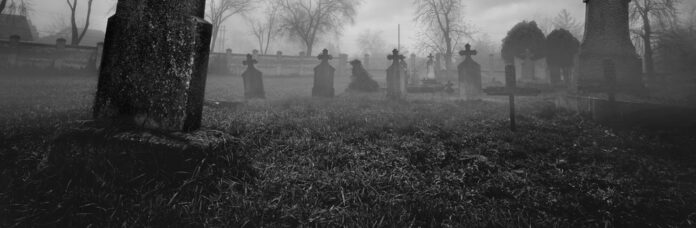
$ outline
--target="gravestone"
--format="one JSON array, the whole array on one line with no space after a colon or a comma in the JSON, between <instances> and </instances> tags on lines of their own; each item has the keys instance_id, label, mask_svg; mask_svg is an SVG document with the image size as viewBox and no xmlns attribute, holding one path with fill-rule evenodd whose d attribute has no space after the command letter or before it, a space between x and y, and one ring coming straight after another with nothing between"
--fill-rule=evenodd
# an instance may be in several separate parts
<instances>
[{"instance_id":1,"label":"gravestone","mask_svg":"<svg viewBox=\"0 0 696 228\"><path fill-rule=\"evenodd\" d=\"M212 25L204 20L205 0L175 0L171 1L153 0L132 1L120 0L114 16L109 19L106 33L103 56L94 108L94 118L99 121L119 123L138 126L150 129L166 131L194 131L200 128L204 98Z\"/></svg>"},{"instance_id":2,"label":"gravestone","mask_svg":"<svg viewBox=\"0 0 696 228\"><path fill-rule=\"evenodd\" d=\"M334 88L334 78L335 68L330 65L328 61L334 58L329 54L327 49L324 49L318 57L321 62L318 66L314 68L314 86L312 91L312 95L316 97L334 97L335 93Z\"/></svg>"},{"instance_id":3,"label":"gravestone","mask_svg":"<svg viewBox=\"0 0 696 228\"><path fill-rule=\"evenodd\" d=\"M415 54L411 54L410 57L410 62L411 66L410 70L411 80L409 83L414 85L417 84L420 79L417 73L416 62L417 64L417 58Z\"/></svg>"},{"instance_id":4,"label":"gravestone","mask_svg":"<svg viewBox=\"0 0 696 228\"><path fill-rule=\"evenodd\" d=\"M405 76L406 76L401 63L405 58L403 55L400 55L398 50L394 48L392 55L388 55L388 60L392 60L392 64L387 70L387 98L397 100L402 99L405 94L406 90Z\"/></svg>"},{"instance_id":5,"label":"gravestone","mask_svg":"<svg viewBox=\"0 0 696 228\"><path fill-rule=\"evenodd\" d=\"M434 57L431 52L431 54L429 54L428 59L426 63L426 70L425 79L430 80L434 80L436 79L435 64Z\"/></svg>"},{"instance_id":6,"label":"gravestone","mask_svg":"<svg viewBox=\"0 0 696 228\"><path fill-rule=\"evenodd\" d=\"M347 89L348 91L369 92L377 92L379 89L379 84L374 80L371 77L360 61L356 59L350 62L352 69L352 80Z\"/></svg>"},{"instance_id":7,"label":"gravestone","mask_svg":"<svg viewBox=\"0 0 696 228\"><path fill-rule=\"evenodd\" d=\"M517 130L516 124L515 101L515 96L535 96L542 92L536 89L525 88L521 88L517 87L516 71L514 65L507 65L505 69L506 83L506 87L491 87L484 90L485 93L492 96L508 96L509 100L510 128L512 132Z\"/></svg>"},{"instance_id":8,"label":"gravestone","mask_svg":"<svg viewBox=\"0 0 696 228\"><path fill-rule=\"evenodd\" d=\"M255 66L258 62L251 54L247 54L246 59L242 64L248 67L242 74L244 82L245 96L246 99L264 99L265 95L263 83L263 75Z\"/></svg>"},{"instance_id":9,"label":"gravestone","mask_svg":"<svg viewBox=\"0 0 696 228\"><path fill-rule=\"evenodd\" d=\"M90 183L102 183L108 186L136 186L140 183L135 180L157 180L178 186L196 170L202 173L212 173L211 167L230 169L245 166L236 152L228 150L232 143L232 137L221 131L200 129L212 26L203 20L206 0L119 0L115 14L108 22L101 67L94 107L94 121L83 121L67 124L60 128L49 145L46 161L42 168L69 183L91 187ZM79 183L70 180L80 178ZM76 166L82 171L74 172Z\"/></svg>"},{"instance_id":10,"label":"gravestone","mask_svg":"<svg viewBox=\"0 0 696 228\"><path fill-rule=\"evenodd\" d=\"M62 38L58 38L57 40L56 38L56 47L58 50L62 50L66 47L66 43L67 43L66 39Z\"/></svg>"},{"instance_id":11,"label":"gravestone","mask_svg":"<svg viewBox=\"0 0 696 228\"><path fill-rule=\"evenodd\" d=\"M574 79L576 84L576 89L582 92L605 92L606 86L602 73L603 69L602 62L607 59L611 60L615 63L617 91L640 95L646 92L642 79L641 61L630 38L629 21L629 0L583 0L586 5L586 16L585 37L580 48L578 74Z\"/></svg>"},{"instance_id":12,"label":"gravestone","mask_svg":"<svg viewBox=\"0 0 696 228\"><path fill-rule=\"evenodd\" d=\"M473 55L477 55L477 51L471 49L471 44L465 44L465 50L459 52L460 56L465 56L465 60L458 66L459 78L459 88L461 92L462 84L464 85L465 96L469 99L474 99L478 98L481 94L482 90L482 85L481 66L470 57Z\"/></svg>"}]
</instances>

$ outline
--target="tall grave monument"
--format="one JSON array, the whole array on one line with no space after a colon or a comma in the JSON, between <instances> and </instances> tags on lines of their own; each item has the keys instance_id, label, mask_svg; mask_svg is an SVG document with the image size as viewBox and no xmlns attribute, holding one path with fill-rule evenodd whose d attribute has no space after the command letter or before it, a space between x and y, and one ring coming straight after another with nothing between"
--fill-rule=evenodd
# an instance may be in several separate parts
<instances>
[{"instance_id":1,"label":"tall grave monument","mask_svg":"<svg viewBox=\"0 0 696 228\"><path fill-rule=\"evenodd\" d=\"M334 78L335 68L329 64L329 60L334 58L329 54L327 49L324 49L318 57L321 62L314 70L314 86L312 91L312 95L316 97L335 97Z\"/></svg>"},{"instance_id":2,"label":"tall grave monument","mask_svg":"<svg viewBox=\"0 0 696 228\"><path fill-rule=\"evenodd\" d=\"M402 55L401 55L397 49L394 49L391 55L388 55L387 59L392 61L392 65L387 69L387 98L397 100L403 98L406 92L406 80L405 82L406 73L400 62L406 58Z\"/></svg>"},{"instance_id":3,"label":"tall grave monument","mask_svg":"<svg viewBox=\"0 0 696 228\"><path fill-rule=\"evenodd\" d=\"M482 81L481 66L471 58L472 55L477 55L477 50L472 50L470 44L465 44L465 50L460 51L460 56L465 56L465 60L458 66L459 80L459 87L460 93L462 88L462 84L464 84L463 88L464 88L467 99L477 99L482 92Z\"/></svg>"},{"instance_id":4,"label":"tall grave monument","mask_svg":"<svg viewBox=\"0 0 696 228\"><path fill-rule=\"evenodd\" d=\"M116 13L108 21L98 85L93 113L96 120L104 122L116 122L127 125L135 125L149 129L167 131L194 131L200 128L204 98L212 24L203 20L206 0L145 0L135 1L119 0L117 6Z\"/></svg>"},{"instance_id":5,"label":"tall grave monument","mask_svg":"<svg viewBox=\"0 0 696 228\"><path fill-rule=\"evenodd\" d=\"M629 4L631 0L582 0L586 5L586 19L585 36L581 46L579 61L579 74L577 78L577 89L581 92L604 92L607 83L603 75L603 61L610 60L615 63L617 88L619 92L635 94L644 93L641 70L641 63L629 36Z\"/></svg>"}]
</instances>

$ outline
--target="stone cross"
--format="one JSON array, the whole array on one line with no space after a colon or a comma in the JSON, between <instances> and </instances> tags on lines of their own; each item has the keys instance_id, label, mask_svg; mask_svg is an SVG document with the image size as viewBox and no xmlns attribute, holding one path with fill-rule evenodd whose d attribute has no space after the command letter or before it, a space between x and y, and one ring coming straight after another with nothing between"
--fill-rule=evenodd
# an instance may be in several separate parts
<instances>
[{"instance_id":1,"label":"stone cross","mask_svg":"<svg viewBox=\"0 0 696 228\"><path fill-rule=\"evenodd\" d=\"M259 61L255 60L251 54L247 54L246 60L242 62L247 68L242 75L244 81L245 95L245 99L265 99L265 94L263 82L263 75L255 66Z\"/></svg>"},{"instance_id":2,"label":"stone cross","mask_svg":"<svg viewBox=\"0 0 696 228\"><path fill-rule=\"evenodd\" d=\"M511 131L516 131L516 125L515 102L515 96L535 96L541 93L540 91L535 89L519 88L517 86L515 65L507 65L505 70L506 76L506 87L494 87L488 88L484 90L488 95L495 96L509 96L510 123L510 127Z\"/></svg>"},{"instance_id":3,"label":"stone cross","mask_svg":"<svg viewBox=\"0 0 696 228\"><path fill-rule=\"evenodd\" d=\"M312 95L316 97L335 97L334 82L334 77L336 69L329 64L329 60L332 60L333 58L329 53L327 49L324 49L321 54L317 58L322 61L318 66L314 68L314 86L312 90Z\"/></svg>"},{"instance_id":4,"label":"stone cross","mask_svg":"<svg viewBox=\"0 0 696 228\"><path fill-rule=\"evenodd\" d=\"M400 62L406 58L402 55L401 55L397 49L394 49L391 55L387 55L387 59L392 61L392 65L387 69L387 98L397 100L402 98L406 90L406 85L405 80L406 74Z\"/></svg>"},{"instance_id":5,"label":"stone cross","mask_svg":"<svg viewBox=\"0 0 696 228\"><path fill-rule=\"evenodd\" d=\"M470 44L466 44L465 49L458 53L462 56L466 56L465 60L458 66L459 82L459 91L461 95L462 84L464 84L465 94L467 99L476 99L481 95L482 91L482 79L481 66L470 57L477 54L477 50L472 50Z\"/></svg>"},{"instance_id":6,"label":"stone cross","mask_svg":"<svg viewBox=\"0 0 696 228\"><path fill-rule=\"evenodd\" d=\"M465 46L465 50L459 52L460 56L466 56L467 59L471 59L471 56L476 55L478 54L476 50L471 50L471 45L467 43Z\"/></svg>"},{"instance_id":7,"label":"stone cross","mask_svg":"<svg viewBox=\"0 0 696 228\"><path fill-rule=\"evenodd\" d=\"M93 111L94 119L98 122L119 126L128 125L154 130L174 132L179 131L189 132L199 130L201 123L211 38L212 25L204 20L205 8L205 0L173 0L165 2L152 0L129 1L119 0L115 14L108 21L101 66Z\"/></svg>"}]
</instances>

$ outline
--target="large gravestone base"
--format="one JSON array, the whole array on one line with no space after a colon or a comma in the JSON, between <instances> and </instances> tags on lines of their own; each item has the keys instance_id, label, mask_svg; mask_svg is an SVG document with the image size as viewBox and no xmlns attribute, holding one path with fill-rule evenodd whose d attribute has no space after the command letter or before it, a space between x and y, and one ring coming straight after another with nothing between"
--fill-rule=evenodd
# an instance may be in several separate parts
<instances>
[{"instance_id":1,"label":"large gravestone base","mask_svg":"<svg viewBox=\"0 0 696 228\"><path fill-rule=\"evenodd\" d=\"M96 176L106 177L115 182L128 182L127 178L133 178L143 175L177 182L190 177L195 170L205 170L212 167L225 168L230 172L235 172L239 175L245 175L254 173L248 162L235 149L236 139L225 133L213 130L202 130L186 133L167 133L126 127L120 128L91 121L71 124L57 134L50 143L49 152L44 162L46 167L64 178L72 178L93 172Z\"/></svg>"}]
</instances>

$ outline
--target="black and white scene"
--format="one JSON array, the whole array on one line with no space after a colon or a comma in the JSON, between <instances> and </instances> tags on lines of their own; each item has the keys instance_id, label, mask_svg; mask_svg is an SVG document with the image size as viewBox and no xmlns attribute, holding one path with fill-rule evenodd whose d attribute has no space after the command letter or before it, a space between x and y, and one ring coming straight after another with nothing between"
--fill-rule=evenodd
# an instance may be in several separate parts
<instances>
[{"instance_id":1,"label":"black and white scene","mask_svg":"<svg viewBox=\"0 0 696 228\"><path fill-rule=\"evenodd\" d=\"M602 227L696 227L696 0L0 0L0 227L415 227Z\"/></svg>"}]
</instances>

